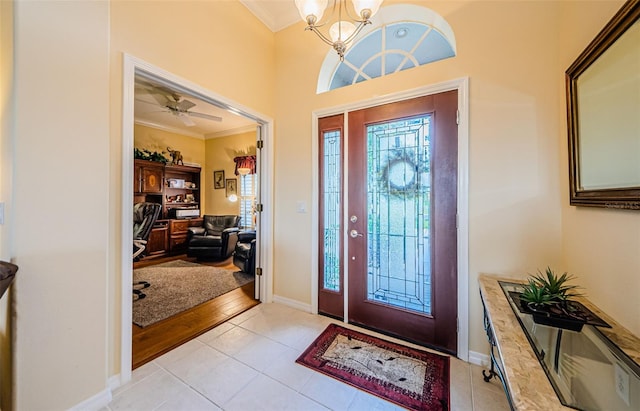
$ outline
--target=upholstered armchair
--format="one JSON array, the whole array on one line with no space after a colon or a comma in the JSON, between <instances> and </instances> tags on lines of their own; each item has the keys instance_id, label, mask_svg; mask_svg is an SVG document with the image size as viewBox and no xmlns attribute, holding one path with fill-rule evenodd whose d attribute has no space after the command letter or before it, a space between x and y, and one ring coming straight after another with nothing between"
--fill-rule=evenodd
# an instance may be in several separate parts
<instances>
[{"instance_id":1,"label":"upholstered armchair","mask_svg":"<svg viewBox=\"0 0 640 411\"><path fill-rule=\"evenodd\" d=\"M240 217L235 215L203 215L203 227L190 227L188 231L187 243L187 255L190 257L197 257L198 259L221 260L227 259L233 254L238 238Z\"/></svg>"},{"instance_id":2,"label":"upholstered armchair","mask_svg":"<svg viewBox=\"0 0 640 411\"><path fill-rule=\"evenodd\" d=\"M242 272L253 274L255 271L255 260L256 238L256 232L252 230L240 232L238 238L233 257L233 262Z\"/></svg>"}]
</instances>

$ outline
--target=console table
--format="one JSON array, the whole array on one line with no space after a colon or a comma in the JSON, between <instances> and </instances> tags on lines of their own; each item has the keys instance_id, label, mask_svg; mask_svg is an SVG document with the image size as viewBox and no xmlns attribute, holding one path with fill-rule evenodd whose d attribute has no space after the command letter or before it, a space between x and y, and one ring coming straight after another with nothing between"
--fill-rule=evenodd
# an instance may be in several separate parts
<instances>
[{"instance_id":1,"label":"console table","mask_svg":"<svg viewBox=\"0 0 640 411\"><path fill-rule=\"evenodd\" d=\"M533 323L529 314L516 314L506 292L509 287L518 287L524 281L481 274L479 278L479 287L484 310L485 326L491 347L492 370L485 374L485 379L500 377L512 410L540 410L609 409L615 404L615 409L632 410L640 408L640 381L638 374L640 359L640 339L584 298L577 300L609 324L612 328L594 327L586 324L581 332L568 331ZM628 405L623 399L626 390ZM617 388L622 392L616 392L616 383L622 384ZM581 402L590 404L583 408ZM558 392L563 396L562 402ZM551 380L548 375L556 379Z\"/></svg>"}]
</instances>

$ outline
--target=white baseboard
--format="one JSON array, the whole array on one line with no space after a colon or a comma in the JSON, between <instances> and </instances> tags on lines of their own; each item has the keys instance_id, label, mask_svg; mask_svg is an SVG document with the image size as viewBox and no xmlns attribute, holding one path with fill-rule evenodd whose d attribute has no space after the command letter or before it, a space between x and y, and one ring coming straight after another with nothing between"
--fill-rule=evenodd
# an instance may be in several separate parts
<instances>
[{"instance_id":1,"label":"white baseboard","mask_svg":"<svg viewBox=\"0 0 640 411\"><path fill-rule=\"evenodd\" d=\"M109 378L108 383L108 385L111 391L113 391L118 388L122 385L121 377L120 373Z\"/></svg>"},{"instance_id":2,"label":"white baseboard","mask_svg":"<svg viewBox=\"0 0 640 411\"><path fill-rule=\"evenodd\" d=\"M105 388L105 389L93 396L70 408L69 411L77 411L100 410L104 408L111 402L112 398L111 388Z\"/></svg>"},{"instance_id":3,"label":"white baseboard","mask_svg":"<svg viewBox=\"0 0 640 411\"><path fill-rule=\"evenodd\" d=\"M469 351L469 363L481 366L489 366L490 364L490 358L488 355L472 351Z\"/></svg>"},{"instance_id":4,"label":"white baseboard","mask_svg":"<svg viewBox=\"0 0 640 411\"><path fill-rule=\"evenodd\" d=\"M312 313L312 308L310 304L303 303L299 301L280 296L277 295L273 295L273 302L282 304L302 311Z\"/></svg>"}]
</instances>

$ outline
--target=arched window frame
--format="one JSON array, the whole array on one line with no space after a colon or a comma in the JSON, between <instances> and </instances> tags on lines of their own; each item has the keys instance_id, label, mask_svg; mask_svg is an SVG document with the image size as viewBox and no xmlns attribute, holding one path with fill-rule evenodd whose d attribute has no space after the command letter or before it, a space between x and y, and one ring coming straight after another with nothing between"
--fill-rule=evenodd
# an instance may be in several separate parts
<instances>
[{"instance_id":1,"label":"arched window frame","mask_svg":"<svg viewBox=\"0 0 640 411\"><path fill-rule=\"evenodd\" d=\"M453 51L453 56L457 55L455 36L451 27L443 17L429 8L420 6L403 4L384 7L371 19L372 24L364 28L356 42L351 47L355 46L373 32L387 26L402 23L415 23L428 26L430 30L437 30L448 43ZM362 71L370 61L391 50L384 50L379 53L375 53L360 67L356 67L348 61L348 51L343 63L333 49L329 49L321 67L317 84L317 95L331 90L331 83L336 72L341 64L345 64L367 80L372 78ZM405 58L412 60L414 68L419 66L418 60L412 54L399 50L394 50L392 52L405 54ZM385 76L383 71L379 77Z\"/></svg>"}]
</instances>

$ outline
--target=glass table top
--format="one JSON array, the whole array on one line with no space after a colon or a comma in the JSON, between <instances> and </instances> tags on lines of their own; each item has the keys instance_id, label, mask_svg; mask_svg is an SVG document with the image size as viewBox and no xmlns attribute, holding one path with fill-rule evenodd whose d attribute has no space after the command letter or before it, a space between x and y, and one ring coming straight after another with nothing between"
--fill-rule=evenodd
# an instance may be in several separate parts
<instances>
[{"instance_id":1,"label":"glass table top","mask_svg":"<svg viewBox=\"0 0 640 411\"><path fill-rule=\"evenodd\" d=\"M640 410L640 366L630 358L600 332L597 326L585 324L579 332L535 323L532 314L521 312L509 292L521 292L522 284L498 281L507 299L548 378L563 405L582 410Z\"/></svg>"}]
</instances>

